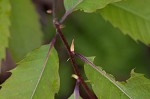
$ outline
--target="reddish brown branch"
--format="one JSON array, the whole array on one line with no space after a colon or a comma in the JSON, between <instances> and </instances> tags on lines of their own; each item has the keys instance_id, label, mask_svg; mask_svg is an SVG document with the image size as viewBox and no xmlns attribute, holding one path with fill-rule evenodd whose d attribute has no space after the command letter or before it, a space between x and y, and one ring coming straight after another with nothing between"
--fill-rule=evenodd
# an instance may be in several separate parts
<instances>
[{"instance_id":1,"label":"reddish brown branch","mask_svg":"<svg viewBox=\"0 0 150 99\"><path fill-rule=\"evenodd\" d=\"M78 67L75 61L74 55L75 54L71 52L70 47L68 43L61 30L61 28L59 22L56 22L54 19L54 24L59 35L67 50L68 54L69 54L71 63L72 63L75 74L79 77L79 80L84 89L88 95L89 95L90 99L96 99L95 95L93 93L89 88L85 82L84 81L81 75Z\"/></svg>"}]
</instances>

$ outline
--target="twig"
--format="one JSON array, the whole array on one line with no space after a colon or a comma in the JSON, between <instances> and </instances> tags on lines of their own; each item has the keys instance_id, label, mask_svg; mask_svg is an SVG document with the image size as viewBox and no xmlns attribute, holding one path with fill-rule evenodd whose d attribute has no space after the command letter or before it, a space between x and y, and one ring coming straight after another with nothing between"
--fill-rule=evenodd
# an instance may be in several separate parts
<instances>
[{"instance_id":1,"label":"twig","mask_svg":"<svg viewBox=\"0 0 150 99\"><path fill-rule=\"evenodd\" d=\"M85 62L92 66L95 70L99 71L98 67L91 61L86 58L86 57L81 54L77 53L75 53L75 55Z\"/></svg>"},{"instance_id":2,"label":"twig","mask_svg":"<svg viewBox=\"0 0 150 99\"><path fill-rule=\"evenodd\" d=\"M81 75L77 65L75 61L74 55L71 51L68 43L61 30L60 26L61 26L59 22L55 20L54 19L54 24L57 31L61 39L65 46L70 57L70 60L73 66L74 71L75 73L79 78L79 80L84 89L88 95L89 95L90 99L96 99L95 95L93 94L87 85L84 81Z\"/></svg>"},{"instance_id":3,"label":"twig","mask_svg":"<svg viewBox=\"0 0 150 99\"><path fill-rule=\"evenodd\" d=\"M74 11L75 7L83 1L84 0L78 0L78 2L68 10L64 13L66 14L64 14L59 22L62 23L64 22L67 17L68 16Z\"/></svg>"},{"instance_id":4,"label":"twig","mask_svg":"<svg viewBox=\"0 0 150 99\"><path fill-rule=\"evenodd\" d=\"M88 87L86 83L84 81L81 75L77 65L75 61L74 55L75 54L71 52L69 45L61 30L61 25L68 15L72 12L76 5L74 6L73 7L73 8L66 12L59 22L57 21L56 14L56 2L57 1L53 0L53 23L56 29L56 31L59 35L67 50L68 54L69 54L71 63L72 63L75 74L79 77L79 79L78 77L79 81L88 95L89 95L90 99L96 99L95 95L91 91Z\"/></svg>"},{"instance_id":5,"label":"twig","mask_svg":"<svg viewBox=\"0 0 150 99\"><path fill-rule=\"evenodd\" d=\"M56 1L58 0L52 0L52 14L53 12L52 16L53 14L53 19L57 18L56 17L56 3L57 5Z\"/></svg>"}]
</instances>

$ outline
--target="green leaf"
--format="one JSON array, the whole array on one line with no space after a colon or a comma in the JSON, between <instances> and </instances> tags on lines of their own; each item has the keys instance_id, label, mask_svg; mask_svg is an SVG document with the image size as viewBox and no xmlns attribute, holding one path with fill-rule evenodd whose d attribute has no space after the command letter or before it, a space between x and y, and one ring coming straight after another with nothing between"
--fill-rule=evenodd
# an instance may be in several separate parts
<instances>
[{"instance_id":1,"label":"green leaf","mask_svg":"<svg viewBox=\"0 0 150 99\"><path fill-rule=\"evenodd\" d=\"M84 0L64 0L64 4L66 11L73 9Z\"/></svg>"},{"instance_id":2,"label":"green leaf","mask_svg":"<svg viewBox=\"0 0 150 99\"><path fill-rule=\"evenodd\" d=\"M46 65L45 62L46 55L48 51L49 45L47 45L35 50L27 55L26 58L21 61L16 68L11 71L12 73L11 77L3 84L2 83L2 88L0 91L0 99L40 99L54 99L54 95L58 92L59 88L59 83L60 83L58 70L59 68L58 56L56 50L55 52L54 48L52 49ZM44 63L45 65L43 65Z\"/></svg>"},{"instance_id":3,"label":"green leaf","mask_svg":"<svg viewBox=\"0 0 150 99\"><path fill-rule=\"evenodd\" d=\"M149 99L150 95L149 90L150 92L150 80L144 77L143 75L138 73L134 73L132 69L131 76L126 82L121 82L115 81L114 77L111 75L106 73L105 71L98 67L96 68L99 68L97 72L94 68L93 68L87 64L85 64L85 72L87 76L87 78L91 81L92 87L94 91L98 98L99 99L129 99L127 98L134 99Z\"/></svg>"},{"instance_id":4,"label":"green leaf","mask_svg":"<svg viewBox=\"0 0 150 99\"><path fill-rule=\"evenodd\" d=\"M121 86L123 90L127 91L129 95L133 97L133 99L149 99L150 95L150 80L144 77L144 74L136 73L135 74L134 70L131 71L131 76L126 82L122 83L123 84L119 86Z\"/></svg>"},{"instance_id":5,"label":"green leaf","mask_svg":"<svg viewBox=\"0 0 150 99\"><path fill-rule=\"evenodd\" d=\"M80 0L65 0L64 3L66 10L67 10L74 6L75 5L77 6L73 8L77 10L78 9L85 11L83 12L93 12L97 10L98 9L104 8L107 4L114 2L117 2L121 0L84 0L80 3L79 1L82 1Z\"/></svg>"},{"instance_id":6,"label":"green leaf","mask_svg":"<svg viewBox=\"0 0 150 99\"><path fill-rule=\"evenodd\" d=\"M143 0L141 3L141 0L127 0L117 3L115 3L111 4L104 8L105 9L100 10L101 15L107 20L111 22L114 26L119 28L124 34L128 34L129 35L135 40L139 40L146 44L150 44L150 11L150 1L148 0Z\"/></svg>"},{"instance_id":7,"label":"green leaf","mask_svg":"<svg viewBox=\"0 0 150 99\"><path fill-rule=\"evenodd\" d=\"M2 58L3 60L5 57L5 51L8 46L8 39L10 35L9 29L10 23L9 17L10 15L11 8L9 0L0 0L0 63Z\"/></svg>"},{"instance_id":8,"label":"green leaf","mask_svg":"<svg viewBox=\"0 0 150 99\"><path fill-rule=\"evenodd\" d=\"M11 0L12 9L12 13L11 17L12 25L10 29L11 33L10 44L10 50L12 54L13 58L15 58L16 61L20 61L27 53L36 48L40 47L40 46L42 43L42 34L41 27L39 21L39 19L33 4L32 4L31 0Z\"/></svg>"}]
</instances>

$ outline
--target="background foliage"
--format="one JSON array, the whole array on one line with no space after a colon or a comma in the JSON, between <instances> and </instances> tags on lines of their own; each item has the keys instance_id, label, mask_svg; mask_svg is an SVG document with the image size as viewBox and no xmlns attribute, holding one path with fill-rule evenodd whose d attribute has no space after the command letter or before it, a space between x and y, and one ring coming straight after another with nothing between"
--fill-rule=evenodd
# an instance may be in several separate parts
<instances>
[{"instance_id":1,"label":"background foliage","mask_svg":"<svg viewBox=\"0 0 150 99\"><path fill-rule=\"evenodd\" d=\"M124 1L116 0L98 0L94 1L90 0L80 0L74 1L64 0L64 4L59 0L58 1L57 16L60 17L67 11L74 9L74 12L69 15L64 23L64 27L62 30L65 36L71 45L72 39L75 39L75 51L81 53L86 56L96 56L94 63L100 65L107 73L111 74L116 78L115 81L127 81L123 83L119 82L116 83L127 93L127 97L135 99L140 99L139 96L148 99L150 90L149 86L150 82L148 78L150 77L150 50L148 46L150 42L149 32L150 34L149 15L149 7L150 3L149 0L139 1L141 0L128 0ZM42 68L49 46L47 45L42 46L42 44L47 44L52 38L55 32L52 22L52 14L46 14L47 9L52 9L52 0L33 0L33 2L30 0L1 0L0 3L0 61L2 70L0 78L0 82L2 87L0 91L0 98L8 99L11 97L18 98L23 96L27 99L35 96L35 98L40 95L47 90L51 91L52 94L45 94L45 98L50 97L58 99L63 98L73 97L73 92L75 84L75 79L70 77L74 73L69 61L67 63L68 56L66 50L58 37L55 46L57 52L53 49L50 55L46 68ZM117 98L118 93L125 94L121 91L116 91L117 86L112 90L108 89L115 85L115 83L109 84L108 79L104 80L101 75L89 66L83 67L84 63L77 59L81 70L86 79L89 79L93 89L98 98L106 98L113 96L104 93L108 91L115 92ZM8 73L12 72L12 74L8 80L4 83L6 76L10 67L17 63L17 67ZM80 92L81 96L87 98L87 96L81 87ZM42 77L39 86L36 86L38 79L42 73ZM36 87L40 89L33 94L33 92ZM135 68L135 72L130 70ZM97 87L97 85L102 85L104 86ZM147 78L146 79L143 75L144 73ZM14 64L10 63L10 59ZM99 77L99 81L98 79L93 77ZM47 86L51 86L50 90ZM126 96L124 94L120 97ZM44 69L44 72L40 72ZM85 68L85 74L83 73ZM26 89L23 91L19 90ZM139 72L141 73L134 73Z\"/></svg>"}]
</instances>

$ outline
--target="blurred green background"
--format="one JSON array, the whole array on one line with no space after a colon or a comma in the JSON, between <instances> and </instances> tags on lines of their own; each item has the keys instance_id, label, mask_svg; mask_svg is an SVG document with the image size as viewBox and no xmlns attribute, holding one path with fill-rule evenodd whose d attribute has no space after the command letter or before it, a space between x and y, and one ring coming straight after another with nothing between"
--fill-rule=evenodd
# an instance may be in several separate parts
<instances>
[{"instance_id":1,"label":"blurred green background","mask_svg":"<svg viewBox=\"0 0 150 99\"><path fill-rule=\"evenodd\" d=\"M108 22L104 20L100 14L96 12L94 13L85 13L80 11L76 11L69 15L65 22L62 24L64 25L63 32L69 43L70 45L73 38L75 41L75 52L77 52L83 54L83 55L88 57L92 56L96 56L94 63L99 66L100 66L108 73L112 74L116 79L116 80L123 81L129 78L130 77L130 73L132 69L135 69L135 72L143 73L146 77L150 78L150 49L149 47L144 45L143 43L137 42L132 39L127 35L124 35L119 29L115 28ZM75 81L76 80L70 76L74 73L71 65L69 61L67 61L69 57L59 37L58 36L55 46L59 54L60 70L59 70L61 83L59 92L56 96L57 99L65 99L69 97L72 93L74 89ZM53 37L55 33L55 31L54 27L52 23L52 14L48 14L45 12L49 9L52 9L51 0L33 0L37 9L37 13L39 14L42 27L42 30L44 35L43 44L46 44L50 42ZM59 1L58 5L59 7L57 11L58 11L58 19L62 16L64 12L64 8L62 4L63 0L57 0ZM83 62L79 61L79 59L77 59L77 61L83 74ZM24 5L24 11L29 12L26 8L28 8L28 4ZM31 37L27 39L25 38L28 42L32 42L32 36L28 35ZM16 13L17 13L19 17L21 13L18 13L18 11L16 8ZM11 66L13 65L9 61L5 63L9 63L11 64L7 66ZM22 44L23 43L17 41L21 46ZM17 35L16 38L19 38L19 35ZM28 24L25 19L24 22ZM14 8L16 5L15 4L14 2ZM22 13L26 15L23 11ZM19 49L20 51L20 47L18 47ZM32 14L31 11L30 14ZM15 19L14 22L16 22ZM18 21L21 22L23 21ZM31 23L30 24L32 27ZM29 30L31 33L30 29Z\"/></svg>"}]
</instances>

